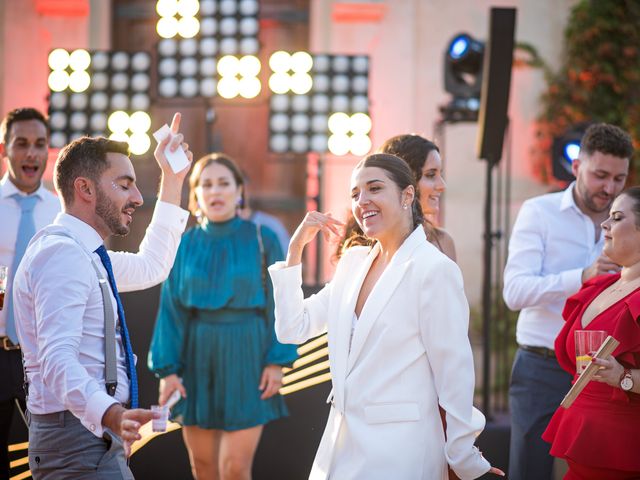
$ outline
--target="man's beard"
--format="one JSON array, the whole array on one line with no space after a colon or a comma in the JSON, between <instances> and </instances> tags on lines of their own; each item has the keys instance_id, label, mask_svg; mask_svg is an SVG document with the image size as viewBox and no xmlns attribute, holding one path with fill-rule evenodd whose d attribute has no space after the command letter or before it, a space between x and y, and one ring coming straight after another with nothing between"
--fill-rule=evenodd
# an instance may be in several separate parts
<instances>
[{"instance_id":1,"label":"man's beard","mask_svg":"<svg viewBox=\"0 0 640 480\"><path fill-rule=\"evenodd\" d=\"M609 196L608 201L604 207L599 207L594 200L594 197L598 194L589 194L589 192L585 192L582 196L583 201L587 208L593 212L600 213L608 211L610 208L614 198L614 196Z\"/></svg>"},{"instance_id":2,"label":"man's beard","mask_svg":"<svg viewBox=\"0 0 640 480\"><path fill-rule=\"evenodd\" d=\"M121 215L122 211L118 210L115 204L110 200L99 186L96 187L96 199L97 197L95 212L103 221L111 233L113 235L124 236L128 234L130 230L129 226L125 225L121 222ZM127 204L125 208L135 208L134 204Z\"/></svg>"}]
</instances>

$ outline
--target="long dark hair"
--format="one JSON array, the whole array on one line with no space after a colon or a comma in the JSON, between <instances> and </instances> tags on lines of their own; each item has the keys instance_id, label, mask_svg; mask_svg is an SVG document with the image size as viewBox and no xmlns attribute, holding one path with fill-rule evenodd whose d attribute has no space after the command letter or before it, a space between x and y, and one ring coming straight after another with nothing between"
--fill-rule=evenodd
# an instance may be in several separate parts
<instances>
[{"instance_id":1,"label":"long dark hair","mask_svg":"<svg viewBox=\"0 0 640 480\"><path fill-rule=\"evenodd\" d=\"M429 154L433 151L439 152L439 149L435 143L421 136L414 134L404 134L392 137L385 141L378 151L381 153L386 153L398 156L407 162L418 182L422 174L422 170Z\"/></svg>"}]
</instances>

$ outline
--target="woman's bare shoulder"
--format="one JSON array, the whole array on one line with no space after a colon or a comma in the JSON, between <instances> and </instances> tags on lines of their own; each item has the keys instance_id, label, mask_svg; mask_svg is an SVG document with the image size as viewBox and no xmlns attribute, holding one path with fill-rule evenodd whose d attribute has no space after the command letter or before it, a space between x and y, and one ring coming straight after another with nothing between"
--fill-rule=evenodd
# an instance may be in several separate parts
<instances>
[{"instance_id":1,"label":"woman's bare shoulder","mask_svg":"<svg viewBox=\"0 0 640 480\"><path fill-rule=\"evenodd\" d=\"M456 262L456 253L455 244L453 239L450 234L443 229L435 228L436 241L432 241L445 255L455 262Z\"/></svg>"}]
</instances>

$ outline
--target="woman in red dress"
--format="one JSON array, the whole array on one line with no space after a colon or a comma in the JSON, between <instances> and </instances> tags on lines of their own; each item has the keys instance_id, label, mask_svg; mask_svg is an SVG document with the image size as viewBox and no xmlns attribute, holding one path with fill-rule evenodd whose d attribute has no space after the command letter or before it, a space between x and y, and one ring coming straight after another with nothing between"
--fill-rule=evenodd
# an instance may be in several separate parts
<instances>
[{"instance_id":1,"label":"woman in red dress","mask_svg":"<svg viewBox=\"0 0 640 480\"><path fill-rule=\"evenodd\" d=\"M567 300L563 314L566 322L555 342L555 350L560 365L571 374L576 370L574 330L604 330L621 343L610 357L595 361L601 369L567 410L559 406L542 438L552 444L551 455L566 459L569 469L564 480L599 480L640 479L640 186L625 190L613 203L609 217L602 225L605 240L604 253L613 261L622 266L621 273L599 276L585 283L579 292Z\"/></svg>"}]
</instances>

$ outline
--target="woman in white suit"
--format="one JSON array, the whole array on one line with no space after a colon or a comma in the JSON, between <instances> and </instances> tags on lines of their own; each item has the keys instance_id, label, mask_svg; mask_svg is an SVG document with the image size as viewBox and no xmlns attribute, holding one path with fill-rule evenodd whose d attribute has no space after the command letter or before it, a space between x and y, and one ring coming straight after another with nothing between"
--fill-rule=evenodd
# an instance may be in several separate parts
<instances>
[{"instance_id":1,"label":"woman in white suit","mask_svg":"<svg viewBox=\"0 0 640 480\"><path fill-rule=\"evenodd\" d=\"M329 419L310 474L311 480L381 480L446 479L448 463L461 479L474 479L490 471L502 475L500 470L492 468L473 445L475 438L484 427L484 416L473 407L474 373L472 354L468 338L468 309L459 268L426 239L413 175L405 162L394 155L374 153L356 165L352 177L352 212L367 237L375 242L373 247L353 247L346 251L339 263L332 281L316 295L304 300L301 288L301 260L303 249L319 232L338 235L340 223L329 215L313 212L308 213L291 240L286 261L273 264L269 269L274 286L276 330L280 342L300 343L327 331L333 387ZM446 440L438 410L438 402L446 412L447 427Z\"/></svg>"}]
</instances>

